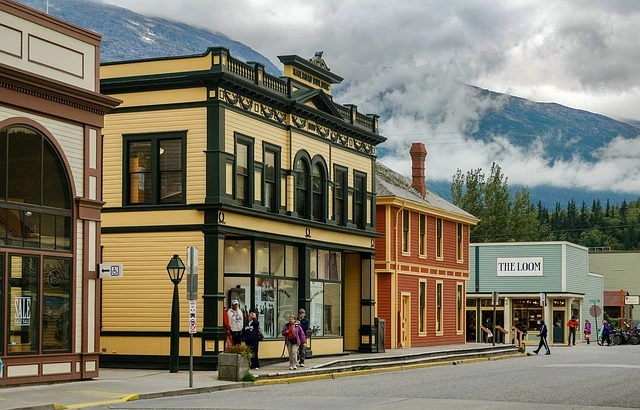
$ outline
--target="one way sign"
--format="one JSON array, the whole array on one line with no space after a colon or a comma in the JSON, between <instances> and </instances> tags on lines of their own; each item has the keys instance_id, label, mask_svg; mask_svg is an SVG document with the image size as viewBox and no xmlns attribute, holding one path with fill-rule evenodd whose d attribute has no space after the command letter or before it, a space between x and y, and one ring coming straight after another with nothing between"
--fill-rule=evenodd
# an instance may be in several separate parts
<instances>
[{"instance_id":1,"label":"one way sign","mask_svg":"<svg viewBox=\"0 0 640 410\"><path fill-rule=\"evenodd\" d=\"M123 277L123 263L108 264L104 264L99 264L99 272L100 278L118 278Z\"/></svg>"}]
</instances>

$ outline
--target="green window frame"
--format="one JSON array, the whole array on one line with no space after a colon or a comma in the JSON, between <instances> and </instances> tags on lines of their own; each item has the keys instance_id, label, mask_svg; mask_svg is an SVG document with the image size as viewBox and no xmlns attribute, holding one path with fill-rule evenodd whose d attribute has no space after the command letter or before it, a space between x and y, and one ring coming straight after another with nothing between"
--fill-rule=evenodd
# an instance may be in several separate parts
<instances>
[{"instance_id":1,"label":"green window frame","mask_svg":"<svg viewBox=\"0 0 640 410\"><path fill-rule=\"evenodd\" d=\"M354 176L354 184L353 207L353 221L357 228L361 229L365 229L366 223L366 187L367 179L366 174L355 171Z\"/></svg>"},{"instance_id":2,"label":"green window frame","mask_svg":"<svg viewBox=\"0 0 640 410\"><path fill-rule=\"evenodd\" d=\"M347 209L346 202L348 195L348 188L347 177L348 171L346 168L335 166L334 169L334 219L337 225L342 226L346 226L347 216Z\"/></svg>"},{"instance_id":3,"label":"green window frame","mask_svg":"<svg viewBox=\"0 0 640 410\"><path fill-rule=\"evenodd\" d=\"M123 141L124 145L124 191L123 196L125 206L157 206L183 204L186 202L186 131L168 132L124 135Z\"/></svg>"}]
</instances>

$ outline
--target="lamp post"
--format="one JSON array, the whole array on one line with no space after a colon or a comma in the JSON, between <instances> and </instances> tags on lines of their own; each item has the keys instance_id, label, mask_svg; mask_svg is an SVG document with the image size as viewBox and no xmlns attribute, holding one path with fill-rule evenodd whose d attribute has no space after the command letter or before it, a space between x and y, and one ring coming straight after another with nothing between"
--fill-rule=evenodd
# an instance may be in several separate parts
<instances>
[{"instance_id":1,"label":"lamp post","mask_svg":"<svg viewBox=\"0 0 640 410\"><path fill-rule=\"evenodd\" d=\"M185 266L178 254L174 254L172 258L169 262L166 268L170 278L174 286L172 303L171 318L170 341L170 373L177 373L179 366L179 310L178 285L181 281L185 271Z\"/></svg>"}]
</instances>

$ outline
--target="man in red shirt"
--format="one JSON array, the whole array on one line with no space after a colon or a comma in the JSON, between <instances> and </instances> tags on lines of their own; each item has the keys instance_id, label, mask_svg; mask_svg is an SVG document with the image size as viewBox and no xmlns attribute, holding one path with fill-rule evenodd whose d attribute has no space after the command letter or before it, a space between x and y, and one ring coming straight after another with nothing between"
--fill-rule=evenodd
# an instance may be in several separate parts
<instances>
[{"instance_id":1,"label":"man in red shirt","mask_svg":"<svg viewBox=\"0 0 640 410\"><path fill-rule=\"evenodd\" d=\"M568 345L574 345L575 347L576 332L579 326L579 322L576 320L575 316L572 316L570 320L569 320L567 324L569 328L569 334Z\"/></svg>"}]
</instances>

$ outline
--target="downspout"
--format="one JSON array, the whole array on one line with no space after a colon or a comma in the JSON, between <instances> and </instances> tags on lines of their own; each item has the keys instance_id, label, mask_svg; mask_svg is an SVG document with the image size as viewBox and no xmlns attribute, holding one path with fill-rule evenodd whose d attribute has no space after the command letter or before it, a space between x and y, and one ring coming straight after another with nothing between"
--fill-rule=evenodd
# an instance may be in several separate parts
<instances>
[{"instance_id":1,"label":"downspout","mask_svg":"<svg viewBox=\"0 0 640 410\"><path fill-rule=\"evenodd\" d=\"M401 315L400 303L402 302L401 300L399 304L397 296L399 296L398 281L398 244L397 240L398 226L399 216L400 212L404 210L406 202L403 199L402 205L399 209L396 214L395 225L395 237L394 242L395 248L394 271L394 285L395 295L397 310L396 331L397 337L396 344L396 348L400 347L401 334L401 330L400 321L402 320Z\"/></svg>"}]
</instances>

